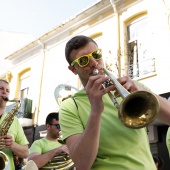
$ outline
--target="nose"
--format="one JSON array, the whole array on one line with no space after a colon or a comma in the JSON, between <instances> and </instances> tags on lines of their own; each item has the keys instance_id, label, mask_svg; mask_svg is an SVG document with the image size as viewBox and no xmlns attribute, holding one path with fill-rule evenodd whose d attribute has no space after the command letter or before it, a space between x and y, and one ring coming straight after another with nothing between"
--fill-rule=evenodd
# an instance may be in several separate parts
<instances>
[{"instance_id":1,"label":"nose","mask_svg":"<svg viewBox=\"0 0 170 170\"><path fill-rule=\"evenodd\" d=\"M97 60L95 60L92 56L88 59L91 60L89 62L89 66L93 68L96 68L98 64Z\"/></svg>"},{"instance_id":2,"label":"nose","mask_svg":"<svg viewBox=\"0 0 170 170\"><path fill-rule=\"evenodd\" d=\"M4 88L2 91L2 94L7 94L7 92Z\"/></svg>"},{"instance_id":3,"label":"nose","mask_svg":"<svg viewBox=\"0 0 170 170\"><path fill-rule=\"evenodd\" d=\"M1 95L8 97L8 91L7 93L6 89L1 89L0 91Z\"/></svg>"}]
</instances>

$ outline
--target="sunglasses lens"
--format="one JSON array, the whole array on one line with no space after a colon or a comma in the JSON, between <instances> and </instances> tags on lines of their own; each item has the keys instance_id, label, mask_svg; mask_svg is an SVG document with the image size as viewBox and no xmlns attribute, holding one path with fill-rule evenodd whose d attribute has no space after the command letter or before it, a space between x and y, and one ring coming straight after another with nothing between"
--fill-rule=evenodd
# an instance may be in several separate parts
<instances>
[{"instance_id":1,"label":"sunglasses lens","mask_svg":"<svg viewBox=\"0 0 170 170\"><path fill-rule=\"evenodd\" d=\"M92 53L93 58L97 60L101 58L102 56L102 54L100 50L98 50Z\"/></svg>"},{"instance_id":2,"label":"sunglasses lens","mask_svg":"<svg viewBox=\"0 0 170 170\"><path fill-rule=\"evenodd\" d=\"M92 52L94 53L88 54L86 57L86 55L81 57L77 59L77 62L76 60L71 63L71 64L73 67L76 62L78 63L80 67L82 67L86 66L89 62L89 57L91 56L96 60L98 60L102 58L102 56L101 49L97 49L99 50Z\"/></svg>"},{"instance_id":3,"label":"sunglasses lens","mask_svg":"<svg viewBox=\"0 0 170 170\"><path fill-rule=\"evenodd\" d=\"M86 66L89 62L89 58L86 56L81 56L83 57L79 58L78 62L80 66Z\"/></svg>"},{"instance_id":4,"label":"sunglasses lens","mask_svg":"<svg viewBox=\"0 0 170 170\"><path fill-rule=\"evenodd\" d=\"M60 129L60 125L58 123L56 126L57 129Z\"/></svg>"}]
</instances>

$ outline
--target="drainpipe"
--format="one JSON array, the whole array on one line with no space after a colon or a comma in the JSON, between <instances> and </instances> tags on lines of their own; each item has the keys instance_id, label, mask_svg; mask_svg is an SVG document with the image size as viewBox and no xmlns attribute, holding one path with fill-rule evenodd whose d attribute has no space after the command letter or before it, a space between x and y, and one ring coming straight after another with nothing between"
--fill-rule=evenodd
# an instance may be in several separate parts
<instances>
[{"instance_id":1,"label":"drainpipe","mask_svg":"<svg viewBox=\"0 0 170 170\"><path fill-rule=\"evenodd\" d=\"M39 95L37 106L35 117L34 126L37 126L38 125L38 121L40 109L40 105L41 95L42 86L44 71L45 57L45 44L44 44L39 40L38 39L38 43L42 48L42 65L40 78L40 82Z\"/></svg>"},{"instance_id":2,"label":"drainpipe","mask_svg":"<svg viewBox=\"0 0 170 170\"><path fill-rule=\"evenodd\" d=\"M118 62L118 76L121 77L121 68L120 70L121 66L121 58L120 43L120 24L118 12L116 7L116 3L117 3L122 0L110 0L110 2L112 6L116 19L117 25L117 41L118 43L117 48Z\"/></svg>"}]
</instances>

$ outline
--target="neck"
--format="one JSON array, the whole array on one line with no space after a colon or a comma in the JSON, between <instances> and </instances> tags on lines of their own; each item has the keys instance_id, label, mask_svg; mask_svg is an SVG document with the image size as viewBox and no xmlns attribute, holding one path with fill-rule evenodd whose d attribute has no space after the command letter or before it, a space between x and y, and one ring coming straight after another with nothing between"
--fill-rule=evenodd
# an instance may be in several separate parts
<instances>
[{"instance_id":1,"label":"neck","mask_svg":"<svg viewBox=\"0 0 170 170\"><path fill-rule=\"evenodd\" d=\"M47 134L46 139L47 139L51 141L57 141L57 138L55 139L48 135Z\"/></svg>"},{"instance_id":2,"label":"neck","mask_svg":"<svg viewBox=\"0 0 170 170\"><path fill-rule=\"evenodd\" d=\"M0 108L0 116L3 115L4 111L4 108Z\"/></svg>"}]
</instances>

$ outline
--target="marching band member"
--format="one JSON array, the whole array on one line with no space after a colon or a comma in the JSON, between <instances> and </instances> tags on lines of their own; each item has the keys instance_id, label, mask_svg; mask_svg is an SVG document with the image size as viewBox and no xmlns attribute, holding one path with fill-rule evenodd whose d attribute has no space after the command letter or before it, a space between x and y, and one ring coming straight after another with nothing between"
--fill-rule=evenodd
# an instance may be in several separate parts
<instances>
[{"instance_id":1,"label":"marching band member","mask_svg":"<svg viewBox=\"0 0 170 170\"><path fill-rule=\"evenodd\" d=\"M118 117L118 111L111 101L108 92L116 90L115 86L111 85L105 88L101 85L110 78L103 75L104 62L102 56L102 51L94 40L89 37L81 35L77 35L68 41L65 48L65 53L66 59L69 65L68 68L73 74L78 75L84 87L81 91L75 93L74 97L64 100L61 104L59 113L60 115L60 122L63 138L65 140L68 147L71 158L75 164L76 168L82 170L104 170L102 169L113 170L157 170L151 154L146 128L134 129L128 128L122 124ZM132 80L128 75L117 79L122 86L130 92L139 91L149 91L146 87ZM170 109L166 109L170 106L164 99L157 95L156 96L160 103L160 113L158 117L160 120L170 124ZM96 75L93 74L96 68L100 72ZM122 99L119 97L117 102L121 103Z\"/></svg>"},{"instance_id":2,"label":"marching band member","mask_svg":"<svg viewBox=\"0 0 170 170\"><path fill-rule=\"evenodd\" d=\"M8 124L9 122L4 123L4 120L7 115L7 113L5 113L5 109L7 101L4 100L4 99L9 97L10 89L9 84L7 81L0 79L0 151L4 153L5 153L9 160L9 163L5 166L8 166L7 170L14 170L15 168L13 156L13 154L21 158L27 158L28 156L28 145L29 143L25 135L22 127L19 121L15 115L12 123L9 128L8 133L4 135L2 135L3 132L1 128L3 128L2 126L3 122L4 124ZM2 163L0 163L0 166L2 166ZM7 127L8 129L8 126Z\"/></svg>"},{"instance_id":3,"label":"marching band member","mask_svg":"<svg viewBox=\"0 0 170 170\"><path fill-rule=\"evenodd\" d=\"M28 160L33 160L37 166L39 168L43 167L46 164L57 154L63 152L69 154L67 146L60 143L59 143L57 139L59 138L60 126L57 112L51 112L53 113L49 113L46 119L46 126L47 134L45 138L42 138L33 142L33 143L29 149L29 153Z\"/></svg>"}]
</instances>

